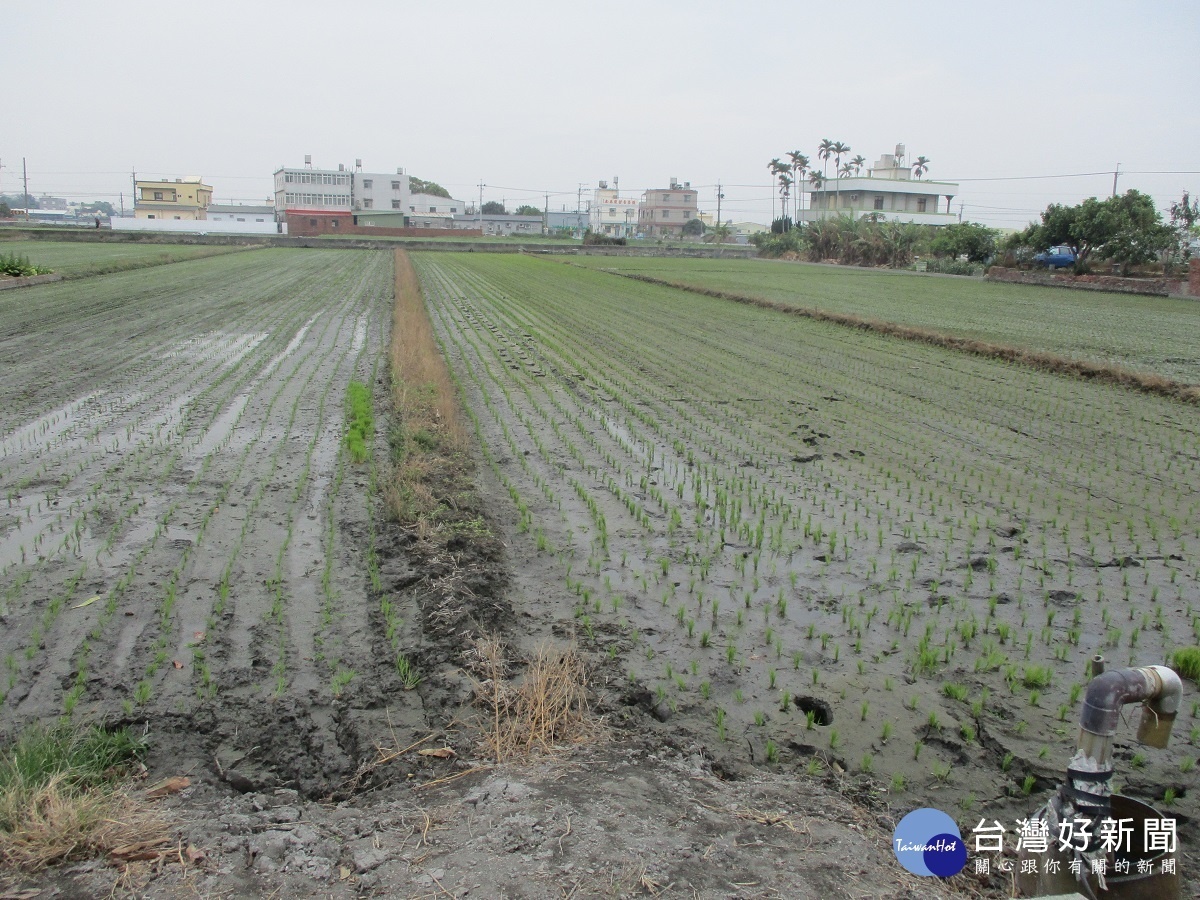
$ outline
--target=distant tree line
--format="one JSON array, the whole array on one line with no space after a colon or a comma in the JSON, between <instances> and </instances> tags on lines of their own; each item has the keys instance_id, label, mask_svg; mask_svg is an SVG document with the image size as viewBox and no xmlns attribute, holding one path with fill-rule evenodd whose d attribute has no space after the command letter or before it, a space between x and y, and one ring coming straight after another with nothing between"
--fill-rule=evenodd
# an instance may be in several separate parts
<instances>
[{"instance_id":1,"label":"distant tree line","mask_svg":"<svg viewBox=\"0 0 1200 900\"><path fill-rule=\"evenodd\" d=\"M859 219L845 215L818 220L799 227L753 235L751 240L763 256L792 256L816 262L836 261L844 265L903 267L911 265L916 257L932 257L929 270L950 272L954 274L970 274L995 255L997 248L997 231L981 224L968 222L939 227L892 221L878 214L870 214Z\"/></svg>"}]
</instances>

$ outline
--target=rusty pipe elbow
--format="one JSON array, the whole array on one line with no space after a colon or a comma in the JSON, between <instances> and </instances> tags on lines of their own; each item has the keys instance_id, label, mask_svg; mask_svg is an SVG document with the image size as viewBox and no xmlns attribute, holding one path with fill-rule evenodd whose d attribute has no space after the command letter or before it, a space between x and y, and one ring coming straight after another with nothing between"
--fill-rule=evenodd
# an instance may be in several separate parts
<instances>
[{"instance_id":1,"label":"rusty pipe elbow","mask_svg":"<svg viewBox=\"0 0 1200 900\"><path fill-rule=\"evenodd\" d=\"M1110 669L1090 681L1086 692L1079 725L1084 732L1103 737L1110 737L1116 733L1123 706L1131 702L1146 700L1156 695L1162 683L1161 677L1153 670L1160 667Z\"/></svg>"}]
</instances>

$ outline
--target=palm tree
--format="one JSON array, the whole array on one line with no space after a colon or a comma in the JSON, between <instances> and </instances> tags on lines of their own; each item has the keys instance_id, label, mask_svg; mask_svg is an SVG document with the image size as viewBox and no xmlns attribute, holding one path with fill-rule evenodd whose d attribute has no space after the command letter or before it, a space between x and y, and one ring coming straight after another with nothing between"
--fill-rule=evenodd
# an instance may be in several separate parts
<instances>
[{"instance_id":1,"label":"palm tree","mask_svg":"<svg viewBox=\"0 0 1200 900\"><path fill-rule=\"evenodd\" d=\"M778 158L774 158L768 163L768 167L772 174L773 179L779 175L779 173L788 169L788 165L784 163ZM772 201L773 205L772 210L772 222L774 219L774 199L772 195Z\"/></svg>"},{"instance_id":2,"label":"palm tree","mask_svg":"<svg viewBox=\"0 0 1200 900\"><path fill-rule=\"evenodd\" d=\"M818 156L823 162L823 175L827 176L827 161L833 153L834 142L829 139L823 139L819 145Z\"/></svg>"},{"instance_id":3,"label":"palm tree","mask_svg":"<svg viewBox=\"0 0 1200 900\"><path fill-rule=\"evenodd\" d=\"M786 167L778 173L779 191L781 199L781 215L780 219L781 225L780 234L789 230L787 213L790 190L793 181L788 172L790 167Z\"/></svg>"},{"instance_id":4,"label":"palm tree","mask_svg":"<svg viewBox=\"0 0 1200 900\"><path fill-rule=\"evenodd\" d=\"M812 170L809 174L808 179L813 188L814 193L822 190L827 179L822 173L815 170Z\"/></svg>"},{"instance_id":5,"label":"palm tree","mask_svg":"<svg viewBox=\"0 0 1200 900\"><path fill-rule=\"evenodd\" d=\"M803 181L809 165L809 158L800 151L796 150L787 154L791 161L792 177L794 182L801 187L797 194L796 213L794 217L794 222L799 223L799 213L803 205Z\"/></svg>"},{"instance_id":6,"label":"palm tree","mask_svg":"<svg viewBox=\"0 0 1200 900\"><path fill-rule=\"evenodd\" d=\"M929 159L920 155L913 165L913 169L914 173L919 180L925 172L927 172L930 161Z\"/></svg>"},{"instance_id":7,"label":"palm tree","mask_svg":"<svg viewBox=\"0 0 1200 900\"><path fill-rule=\"evenodd\" d=\"M849 162L842 165L839 171L839 177L851 177L855 172L854 166Z\"/></svg>"},{"instance_id":8,"label":"palm tree","mask_svg":"<svg viewBox=\"0 0 1200 900\"><path fill-rule=\"evenodd\" d=\"M861 154L855 156L850 162L856 175L860 173L866 162L865 158Z\"/></svg>"},{"instance_id":9,"label":"palm tree","mask_svg":"<svg viewBox=\"0 0 1200 900\"><path fill-rule=\"evenodd\" d=\"M835 208L840 209L840 176L837 172L841 165L841 160L842 156L848 154L851 148L840 141L836 141L829 151L835 158L835 174L838 180L835 184Z\"/></svg>"}]
</instances>

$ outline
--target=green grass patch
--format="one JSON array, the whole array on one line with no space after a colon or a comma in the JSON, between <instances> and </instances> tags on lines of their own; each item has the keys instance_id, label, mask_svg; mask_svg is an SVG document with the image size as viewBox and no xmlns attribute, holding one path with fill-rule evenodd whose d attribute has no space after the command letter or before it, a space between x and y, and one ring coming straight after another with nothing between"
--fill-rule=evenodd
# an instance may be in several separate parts
<instances>
[{"instance_id":1,"label":"green grass patch","mask_svg":"<svg viewBox=\"0 0 1200 900\"><path fill-rule=\"evenodd\" d=\"M357 463L365 462L369 458L374 437L375 427L370 389L361 382L353 381L347 386L346 399L346 414L347 428L345 438L345 443L352 460Z\"/></svg>"},{"instance_id":2,"label":"green grass patch","mask_svg":"<svg viewBox=\"0 0 1200 900\"><path fill-rule=\"evenodd\" d=\"M1200 647L1187 647L1175 650L1171 656L1172 667L1183 677L1196 681L1200 681Z\"/></svg>"},{"instance_id":3,"label":"green grass patch","mask_svg":"<svg viewBox=\"0 0 1200 900\"><path fill-rule=\"evenodd\" d=\"M51 727L35 726L26 730L10 745L4 749L0 762L0 793L6 797L14 792L31 792L57 779L77 788L95 787L109 782L144 754L147 745L144 740L133 735L127 727L110 732L96 725L83 729L66 725ZM12 824L3 816L6 810L0 809L0 828L9 828Z\"/></svg>"}]
</instances>

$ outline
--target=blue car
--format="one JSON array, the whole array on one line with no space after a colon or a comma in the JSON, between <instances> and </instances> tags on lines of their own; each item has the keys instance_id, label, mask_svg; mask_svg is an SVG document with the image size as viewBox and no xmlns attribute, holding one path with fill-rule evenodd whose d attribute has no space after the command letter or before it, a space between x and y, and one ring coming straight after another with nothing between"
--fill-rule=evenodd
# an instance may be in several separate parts
<instances>
[{"instance_id":1,"label":"blue car","mask_svg":"<svg viewBox=\"0 0 1200 900\"><path fill-rule=\"evenodd\" d=\"M1057 246L1033 256L1033 264L1054 269L1062 268L1073 265L1076 261L1075 253L1069 246Z\"/></svg>"}]
</instances>

